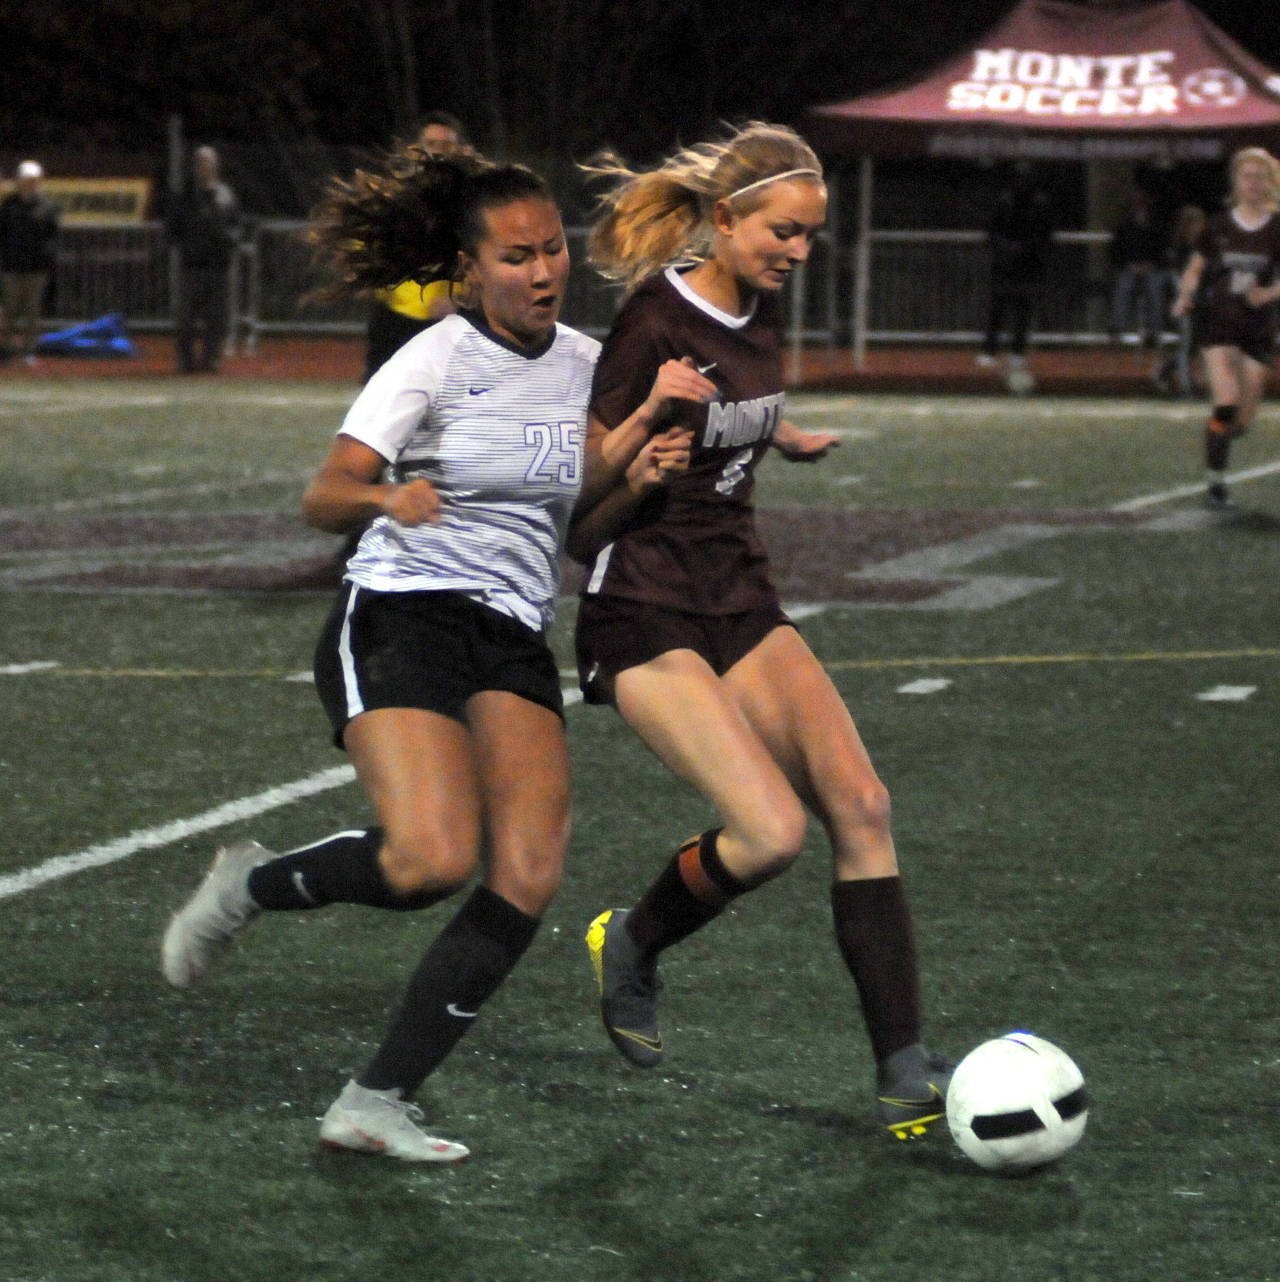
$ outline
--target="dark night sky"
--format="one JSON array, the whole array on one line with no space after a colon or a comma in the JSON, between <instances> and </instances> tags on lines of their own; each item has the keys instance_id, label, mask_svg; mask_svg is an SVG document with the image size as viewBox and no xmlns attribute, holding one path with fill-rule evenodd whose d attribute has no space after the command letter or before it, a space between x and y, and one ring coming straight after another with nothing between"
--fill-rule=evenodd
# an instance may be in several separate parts
<instances>
[{"instance_id":1,"label":"dark night sky","mask_svg":"<svg viewBox=\"0 0 1280 1282\"><path fill-rule=\"evenodd\" d=\"M413 23L419 106L445 105L437 100L471 97L472 114L484 114L494 96L478 97L486 67L500 65L505 76L501 109L516 123L523 106L544 105L534 92L542 75L558 76L553 100L566 101L602 67L612 70L609 48L647 37L640 72L621 94L590 97L592 125L602 137L645 140L700 124L700 116L762 114L798 120L806 107L914 78L976 39L1013 7L1013 0L916 0L896 4L870 0L612 0L460 0L332 0L324 6L278 0L269 8L246 0L104 0L30 0L0 11L0 45L7 53L0 89L0 149L78 143L125 146L161 132L165 116L179 110L202 133L247 139L265 118L249 108L267 85L290 124L315 129L327 142L373 142L385 137L387 120L379 102L391 80L374 14L403 9ZM1280 68L1280 27L1273 3L1201 0L1200 10L1258 57ZM537 43L549 25L545 16L562 8L591 17L555 49ZM494 18L486 32L474 17L482 12ZM576 119L562 123L566 134L583 124Z\"/></svg>"},{"instance_id":2,"label":"dark night sky","mask_svg":"<svg viewBox=\"0 0 1280 1282\"><path fill-rule=\"evenodd\" d=\"M373 147L410 130L413 110L445 105L464 117L480 145L496 154L580 159L606 143L641 161L714 128L718 121L762 117L802 124L806 108L912 80L974 42L1013 7L1014 0L782 0L343 0L276 0L268 7L255 0L29 0L0 8L0 47L7 52L0 80L0 170L22 156L139 154L163 160L166 118L181 113L189 137L271 157L282 204L302 202L318 171L332 168L334 148ZM1280 29L1273 1L1201 0L1200 10L1257 57L1280 69ZM395 48L396 13L412 33L412 93L394 92L406 64Z\"/></svg>"}]
</instances>

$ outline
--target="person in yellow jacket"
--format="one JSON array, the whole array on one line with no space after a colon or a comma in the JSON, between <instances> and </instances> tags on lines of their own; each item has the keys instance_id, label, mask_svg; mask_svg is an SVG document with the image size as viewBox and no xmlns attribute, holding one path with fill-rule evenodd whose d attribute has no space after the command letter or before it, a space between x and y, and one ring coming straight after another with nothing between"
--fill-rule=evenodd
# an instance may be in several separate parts
<instances>
[{"instance_id":1,"label":"person in yellow jacket","mask_svg":"<svg viewBox=\"0 0 1280 1282\"><path fill-rule=\"evenodd\" d=\"M362 382L366 383L381 365L410 338L455 311L452 282L438 281L422 286L411 279L397 285L380 290L372 300L366 328L366 354ZM438 146L445 150L466 146L465 130L460 120L448 112L434 110L422 118L417 142L430 151Z\"/></svg>"}]
</instances>

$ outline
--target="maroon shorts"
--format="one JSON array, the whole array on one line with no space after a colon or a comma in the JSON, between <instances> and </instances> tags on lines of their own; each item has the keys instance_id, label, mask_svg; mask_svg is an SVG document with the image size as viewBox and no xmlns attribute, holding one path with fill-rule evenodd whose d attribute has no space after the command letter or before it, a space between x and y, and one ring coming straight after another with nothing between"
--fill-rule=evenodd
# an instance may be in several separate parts
<instances>
[{"instance_id":1,"label":"maroon shorts","mask_svg":"<svg viewBox=\"0 0 1280 1282\"><path fill-rule=\"evenodd\" d=\"M745 612L722 615L688 613L618 597L593 595L581 597L575 635L575 644L580 686L586 703L611 703L614 680L621 671L650 661L677 648L692 650L706 660L718 676L722 676L778 626L795 626L776 602Z\"/></svg>"},{"instance_id":2,"label":"maroon shorts","mask_svg":"<svg viewBox=\"0 0 1280 1282\"><path fill-rule=\"evenodd\" d=\"M1269 365L1273 358L1275 347L1275 324L1272 308L1247 309L1242 306L1236 309L1205 307L1193 320L1194 337L1198 347L1228 346L1237 348L1247 356L1260 364Z\"/></svg>"}]
</instances>

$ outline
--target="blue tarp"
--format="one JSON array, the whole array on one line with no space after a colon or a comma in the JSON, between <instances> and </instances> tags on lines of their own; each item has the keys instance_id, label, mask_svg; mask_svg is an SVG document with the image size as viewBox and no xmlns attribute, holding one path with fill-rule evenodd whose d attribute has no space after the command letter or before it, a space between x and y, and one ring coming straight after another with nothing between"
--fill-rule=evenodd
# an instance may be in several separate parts
<instances>
[{"instance_id":1,"label":"blue tarp","mask_svg":"<svg viewBox=\"0 0 1280 1282\"><path fill-rule=\"evenodd\" d=\"M137 351L128 333L123 314L111 313L100 318L42 336L36 341L37 354L87 357L118 358L136 357Z\"/></svg>"}]
</instances>

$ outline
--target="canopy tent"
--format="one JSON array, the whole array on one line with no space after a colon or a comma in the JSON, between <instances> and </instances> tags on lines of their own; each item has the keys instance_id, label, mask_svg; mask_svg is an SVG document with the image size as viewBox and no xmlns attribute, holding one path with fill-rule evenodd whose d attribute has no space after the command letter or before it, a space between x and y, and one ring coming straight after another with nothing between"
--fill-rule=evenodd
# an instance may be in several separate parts
<instances>
[{"instance_id":1,"label":"canopy tent","mask_svg":"<svg viewBox=\"0 0 1280 1282\"><path fill-rule=\"evenodd\" d=\"M974 46L905 88L811 109L806 133L825 155L861 155L855 348L865 328L866 264L874 155L920 155L988 159L1213 161L1250 142L1273 142L1280 134L1280 76L1250 55L1185 0L1103 7L1058 0L1023 0Z\"/></svg>"},{"instance_id":2,"label":"canopy tent","mask_svg":"<svg viewBox=\"0 0 1280 1282\"><path fill-rule=\"evenodd\" d=\"M1093 158L1215 160L1229 147L1280 132L1280 77L1249 54L1184 0L1165 0L1124 7L1098 7L1058 0L1024 0L977 44L904 89L814 108L809 135L826 153L925 154L959 156L1070 159Z\"/></svg>"}]
</instances>

